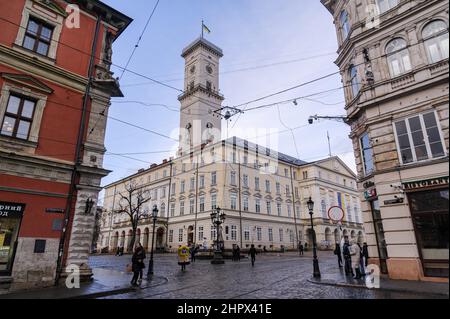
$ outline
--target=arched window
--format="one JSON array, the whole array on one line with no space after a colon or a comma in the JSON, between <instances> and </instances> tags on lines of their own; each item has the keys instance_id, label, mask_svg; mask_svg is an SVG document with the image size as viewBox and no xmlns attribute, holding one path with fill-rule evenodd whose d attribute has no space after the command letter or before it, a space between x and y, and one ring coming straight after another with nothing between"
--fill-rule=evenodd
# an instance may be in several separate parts
<instances>
[{"instance_id":1,"label":"arched window","mask_svg":"<svg viewBox=\"0 0 450 319\"><path fill-rule=\"evenodd\" d=\"M353 65L351 65L349 69L349 82L351 86L353 98L357 96L360 90L358 79L358 75L356 67Z\"/></svg>"},{"instance_id":2,"label":"arched window","mask_svg":"<svg viewBox=\"0 0 450 319\"><path fill-rule=\"evenodd\" d=\"M379 11L380 15L381 14L393 8L398 5L398 0L377 0L377 4Z\"/></svg>"},{"instance_id":3,"label":"arched window","mask_svg":"<svg viewBox=\"0 0 450 319\"><path fill-rule=\"evenodd\" d=\"M395 38L387 44L386 49L387 58L391 75L394 77L410 71L412 68L408 49L407 48L407 44L405 40L401 38Z\"/></svg>"},{"instance_id":4,"label":"arched window","mask_svg":"<svg viewBox=\"0 0 450 319\"><path fill-rule=\"evenodd\" d=\"M449 37L447 25L443 21L437 20L429 23L423 30L422 34L424 41L425 47L427 51L428 57L430 63L435 63L445 59L449 58Z\"/></svg>"},{"instance_id":5,"label":"arched window","mask_svg":"<svg viewBox=\"0 0 450 319\"><path fill-rule=\"evenodd\" d=\"M345 10L341 12L340 17L340 24L343 40L344 40L348 37L350 30L350 25L348 13Z\"/></svg>"}]
</instances>

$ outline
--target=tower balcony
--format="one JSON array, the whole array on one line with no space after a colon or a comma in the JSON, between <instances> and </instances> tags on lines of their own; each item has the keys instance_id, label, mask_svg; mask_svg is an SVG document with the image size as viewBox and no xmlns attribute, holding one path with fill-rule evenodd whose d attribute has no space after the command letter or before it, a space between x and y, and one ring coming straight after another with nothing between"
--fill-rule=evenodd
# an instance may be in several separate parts
<instances>
[{"instance_id":1,"label":"tower balcony","mask_svg":"<svg viewBox=\"0 0 450 319\"><path fill-rule=\"evenodd\" d=\"M202 84L197 84L197 85L193 87L189 87L184 93L178 96L178 99L180 102L186 98L192 96L193 96L198 92L203 94L201 95L206 95L206 96L215 98L220 101L222 101L225 99L223 95L219 93L219 91L213 89ZM197 97L199 97L198 94Z\"/></svg>"}]
</instances>

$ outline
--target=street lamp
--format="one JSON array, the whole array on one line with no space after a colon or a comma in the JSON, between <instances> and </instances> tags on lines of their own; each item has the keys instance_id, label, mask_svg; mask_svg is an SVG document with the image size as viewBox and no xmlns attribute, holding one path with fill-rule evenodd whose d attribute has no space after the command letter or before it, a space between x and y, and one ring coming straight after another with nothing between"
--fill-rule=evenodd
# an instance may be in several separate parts
<instances>
[{"instance_id":1,"label":"street lamp","mask_svg":"<svg viewBox=\"0 0 450 319\"><path fill-rule=\"evenodd\" d=\"M213 264L224 264L224 262L222 252L219 245L219 237L220 225L224 223L225 219L225 215L218 206L215 211L213 209L213 211L210 215L212 223L216 228L216 246L215 248L213 260L210 262Z\"/></svg>"},{"instance_id":2,"label":"street lamp","mask_svg":"<svg viewBox=\"0 0 450 319\"><path fill-rule=\"evenodd\" d=\"M152 238L151 251L149 265L147 275L148 278L151 278L153 275L153 263L154 265L153 259L154 251L155 231L156 223L158 215L158 209L156 205L155 204L152 211L153 227Z\"/></svg>"},{"instance_id":3,"label":"street lamp","mask_svg":"<svg viewBox=\"0 0 450 319\"><path fill-rule=\"evenodd\" d=\"M312 236L313 242L313 275L316 279L321 277L317 255L317 250L316 235L314 230L313 217L314 202L311 197L310 197L307 203L308 210L309 210L311 225Z\"/></svg>"}]
</instances>

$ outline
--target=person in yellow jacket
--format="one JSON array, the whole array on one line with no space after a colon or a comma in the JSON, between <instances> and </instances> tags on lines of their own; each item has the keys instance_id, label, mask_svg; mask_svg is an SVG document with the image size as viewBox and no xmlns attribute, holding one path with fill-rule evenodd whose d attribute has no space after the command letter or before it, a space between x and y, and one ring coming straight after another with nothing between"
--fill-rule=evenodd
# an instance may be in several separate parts
<instances>
[{"instance_id":1,"label":"person in yellow jacket","mask_svg":"<svg viewBox=\"0 0 450 319\"><path fill-rule=\"evenodd\" d=\"M190 258L189 260L190 255L190 251L189 247L183 244L178 248L178 264L181 265L181 270L184 271L186 270L186 265L189 265L190 263Z\"/></svg>"}]
</instances>

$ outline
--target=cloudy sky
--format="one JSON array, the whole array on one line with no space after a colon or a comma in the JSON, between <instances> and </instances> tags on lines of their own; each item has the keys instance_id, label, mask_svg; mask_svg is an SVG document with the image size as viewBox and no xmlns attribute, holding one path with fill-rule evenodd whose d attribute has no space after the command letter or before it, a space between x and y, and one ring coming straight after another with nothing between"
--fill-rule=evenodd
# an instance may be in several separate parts
<instances>
[{"instance_id":1,"label":"cloudy sky","mask_svg":"<svg viewBox=\"0 0 450 319\"><path fill-rule=\"evenodd\" d=\"M236 106L258 98L338 71L335 64L337 44L335 31L331 16L318 0L161 0L128 68L133 71L166 83L179 89L183 88L184 59L180 56L182 49L200 35L202 19L212 32L206 38L224 50L224 56L221 61L220 89L225 98L224 105ZM339 155L353 170L355 166L351 142L348 137L350 130L345 124L333 121L322 121L308 126L309 115L345 115L342 89L312 97L316 101L300 99L297 106L291 103L245 113L237 120L235 116L229 124L228 136L250 137L245 130L249 128L257 129L274 128L284 131L288 128L301 128L278 135L278 151L310 161L328 157L327 130L330 134L333 155ZM126 98L114 98L110 111L111 116L166 135L177 136L176 131L179 124L179 104L177 98L180 92L151 82L143 77L126 72L121 79L121 86ZM105 185L173 155L167 151L174 149L174 141L109 119L106 137L106 147L110 153L128 154L134 159L110 155L105 156L104 166L114 172L102 180ZM103 0L109 5L133 18L134 22L130 26L114 44L114 64L121 66L125 65L154 7L156 0ZM338 74L323 80L250 105L251 107L308 95L341 87L342 83ZM223 123L223 138L227 137L227 124ZM115 76L121 76L121 69L114 67ZM158 152L150 154L135 153Z\"/></svg>"}]
</instances>

